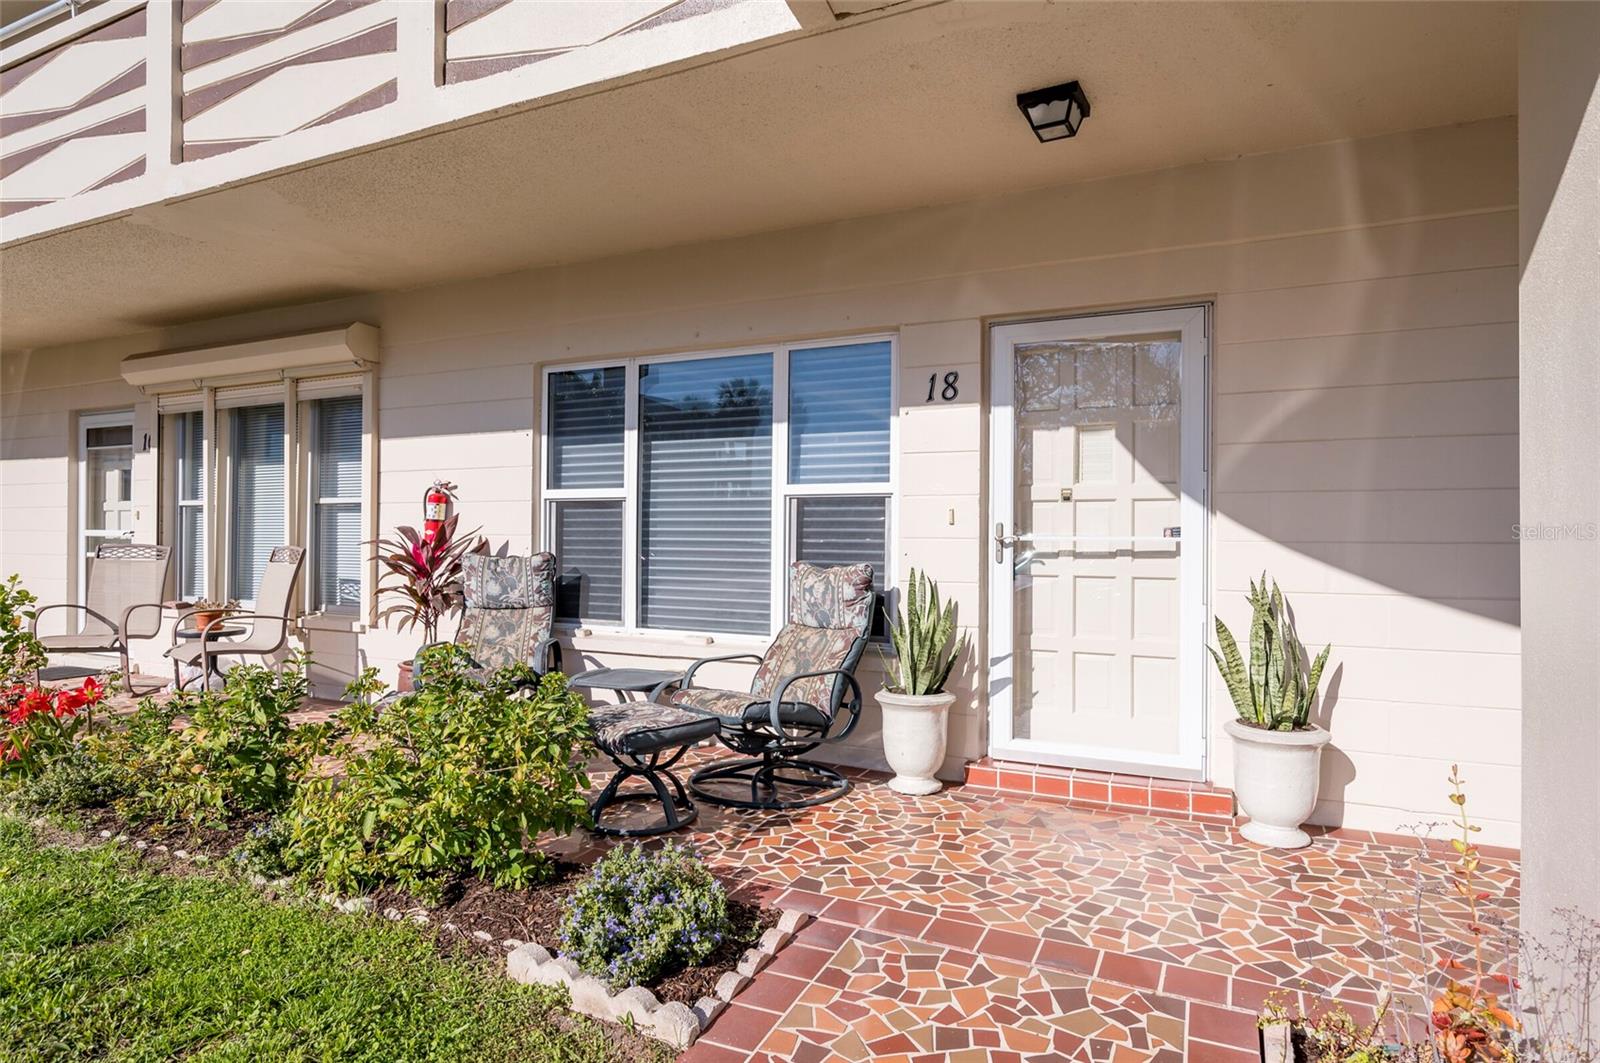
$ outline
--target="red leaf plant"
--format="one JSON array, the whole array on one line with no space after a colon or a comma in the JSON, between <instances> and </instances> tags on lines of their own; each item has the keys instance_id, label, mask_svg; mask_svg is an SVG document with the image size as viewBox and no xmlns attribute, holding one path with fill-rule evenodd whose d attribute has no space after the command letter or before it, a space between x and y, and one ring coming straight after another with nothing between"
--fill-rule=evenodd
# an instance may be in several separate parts
<instances>
[{"instance_id":1,"label":"red leaf plant","mask_svg":"<svg viewBox=\"0 0 1600 1063\"><path fill-rule=\"evenodd\" d=\"M0 773L31 778L71 748L78 732L89 718L89 711L107 696L107 688L94 677L89 677L76 689L48 689L32 684L13 684L0 692Z\"/></svg>"},{"instance_id":2,"label":"red leaf plant","mask_svg":"<svg viewBox=\"0 0 1600 1063\"><path fill-rule=\"evenodd\" d=\"M463 561L466 555L488 553L488 543L474 531L459 538L455 535L459 516L453 515L445 520L432 540L427 540L412 526L399 526L392 537L376 540L377 560L385 569L379 584L379 597L389 599L389 604L378 613L380 622L395 616L400 631L420 626L426 643L436 642L440 619L459 613L464 606Z\"/></svg>"}]
</instances>

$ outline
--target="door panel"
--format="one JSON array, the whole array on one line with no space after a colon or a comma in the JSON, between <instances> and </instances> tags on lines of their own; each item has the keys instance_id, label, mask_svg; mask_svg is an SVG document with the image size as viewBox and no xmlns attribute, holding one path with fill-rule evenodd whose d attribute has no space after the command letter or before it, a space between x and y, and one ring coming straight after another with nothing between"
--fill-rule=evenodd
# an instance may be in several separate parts
<instances>
[{"instance_id":1,"label":"door panel","mask_svg":"<svg viewBox=\"0 0 1600 1063\"><path fill-rule=\"evenodd\" d=\"M1187 690L1198 653L1198 624L1185 645L1186 620L1203 616L1203 402L1204 311L1187 309L998 327L994 331L994 453L1012 453L1011 468L995 463L992 503L998 525L991 640L991 743L997 754L1046 762L1160 770L1179 775L1200 771L1202 690Z\"/></svg>"}]
</instances>

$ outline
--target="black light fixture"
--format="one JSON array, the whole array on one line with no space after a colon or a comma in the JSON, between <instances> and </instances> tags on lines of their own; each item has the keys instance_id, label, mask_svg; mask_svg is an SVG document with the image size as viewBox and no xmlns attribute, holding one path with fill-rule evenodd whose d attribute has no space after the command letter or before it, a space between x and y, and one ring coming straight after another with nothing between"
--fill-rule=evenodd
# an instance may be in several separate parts
<instances>
[{"instance_id":1,"label":"black light fixture","mask_svg":"<svg viewBox=\"0 0 1600 1063\"><path fill-rule=\"evenodd\" d=\"M1078 81L1072 81L1064 84L1017 94L1017 103L1040 142L1045 142L1075 137L1083 121L1090 113L1090 104Z\"/></svg>"}]
</instances>

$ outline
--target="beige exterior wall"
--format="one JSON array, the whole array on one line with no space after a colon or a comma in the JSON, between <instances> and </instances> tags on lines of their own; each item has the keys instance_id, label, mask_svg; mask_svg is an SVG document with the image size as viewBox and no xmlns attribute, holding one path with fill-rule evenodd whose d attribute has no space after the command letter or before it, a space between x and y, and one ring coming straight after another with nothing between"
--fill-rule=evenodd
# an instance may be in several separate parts
<instances>
[{"instance_id":1,"label":"beige exterior wall","mask_svg":"<svg viewBox=\"0 0 1600 1063\"><path fill-rule=\"evenodd\" d=\"M116 383L118 358L138 350L245 339L361 319L380 326L378 525L415 521L422 489L438 475L460 483L464 521L520 551L538 543L536 386L540 364L821 336L898 331L901 381L897 572L926 568L955 598L980 650L961 672L951 762L984 753L983 601L991 568L986 490L985 331L990 321L1202 300L1215 303L1212 370L1213 598L1223 619L1238 626L1247 576L1268 568L1294 600L1305 637L1334 642L1327 720L1334 733L1318 820L1380 830L1441 816L1448 763L1462 761L1490 842L1517 843L1519 816L1517 506L1515 123L1496 120L1051 189L417 291L249 315L98 345L10 358L3 369L5 561L48 595L65 589L63 447L71 410L136 400ZM572 648L597 660L677 660L746 649L748 642L579 635ZM330 660L354 666L356 645L371 663L390 670L416 639L375 631L343 636ZM1219 727L1229 710L1220 686L1212 684L1210 777L1227 786L1232 756ZM916 382L953 368L965 383L958 403L924 408ZM870 708L844 759L879 763L877 715ZM14 534L8 521L22 499L46 535ZM870 653L864 686L878 683Z\"/></svg>"}]
</instances>

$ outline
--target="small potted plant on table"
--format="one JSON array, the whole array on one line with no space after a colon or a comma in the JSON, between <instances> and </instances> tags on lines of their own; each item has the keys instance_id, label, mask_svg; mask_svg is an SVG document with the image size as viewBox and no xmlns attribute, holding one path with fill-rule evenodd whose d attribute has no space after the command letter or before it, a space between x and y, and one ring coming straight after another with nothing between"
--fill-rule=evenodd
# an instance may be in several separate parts
<instances>
[{"instance_id":1,"label":"small potted plant on table","mask_svg":"<svg viewBox=\"0 0 1600 1063\"><path fill-rule=\"evenodd\" d=\"M450 516L430 538L409 526L398 526L393 537L377 540L378 560L386 570L379 584L379 594L392 600L377 616L380 622L394 616L401 632L417 626L422 629L425 647L438 641L439 620L461 611L465 603L462 560L470 553L487 551L487 542L474 534L456 538L457 515ZM408 692L412 687L413 660L400 662L397 689Z\"/></svg>"},{"instance_id":2,"label":"small potted plant on table","mask_svg":"<svg viewBox=\"0 0 1600 1063\"><path fill-rule=\"evenodd\" d=\"M1249 598L1253 613L1250 634L1250 659L1247 667L1232 634L1220 618L1215 621L1220 650L1210 650L1234 704L1238 718L1227 722L1224 729L1234 740L1236 797L1249 821L1240 828L1245 839L1274 848L1300 848L1310 844L1310 837L1300 827L1315 807L1319 783L1321 752L1332 736L1309 721L1310 712L1331 647L1325 647L1306 671L1304 654L1285 600L1274 581L1269 590L1265 573L1259 586L1252 580Z\"/></svg>"},{"instance_id":3,"label":"small potted plant on table","mask_svg":"<svg viewBox=\"0 0 1600 1063\"><path fill-rule=\"evenodd\" d=\"M888 682L877 695L882 717L882 738L885 758L896 774L887 785L897 792L914 796L936 793L942 785L934 775L944 760L947 742L948 711L956 697L943 689L956 660L965 646L965 638L955 639L955 603L941 604L936 583L911 569L904 611L897 609L890 636L897 657L888 670Z\"/></svg>"}]
</instances>

